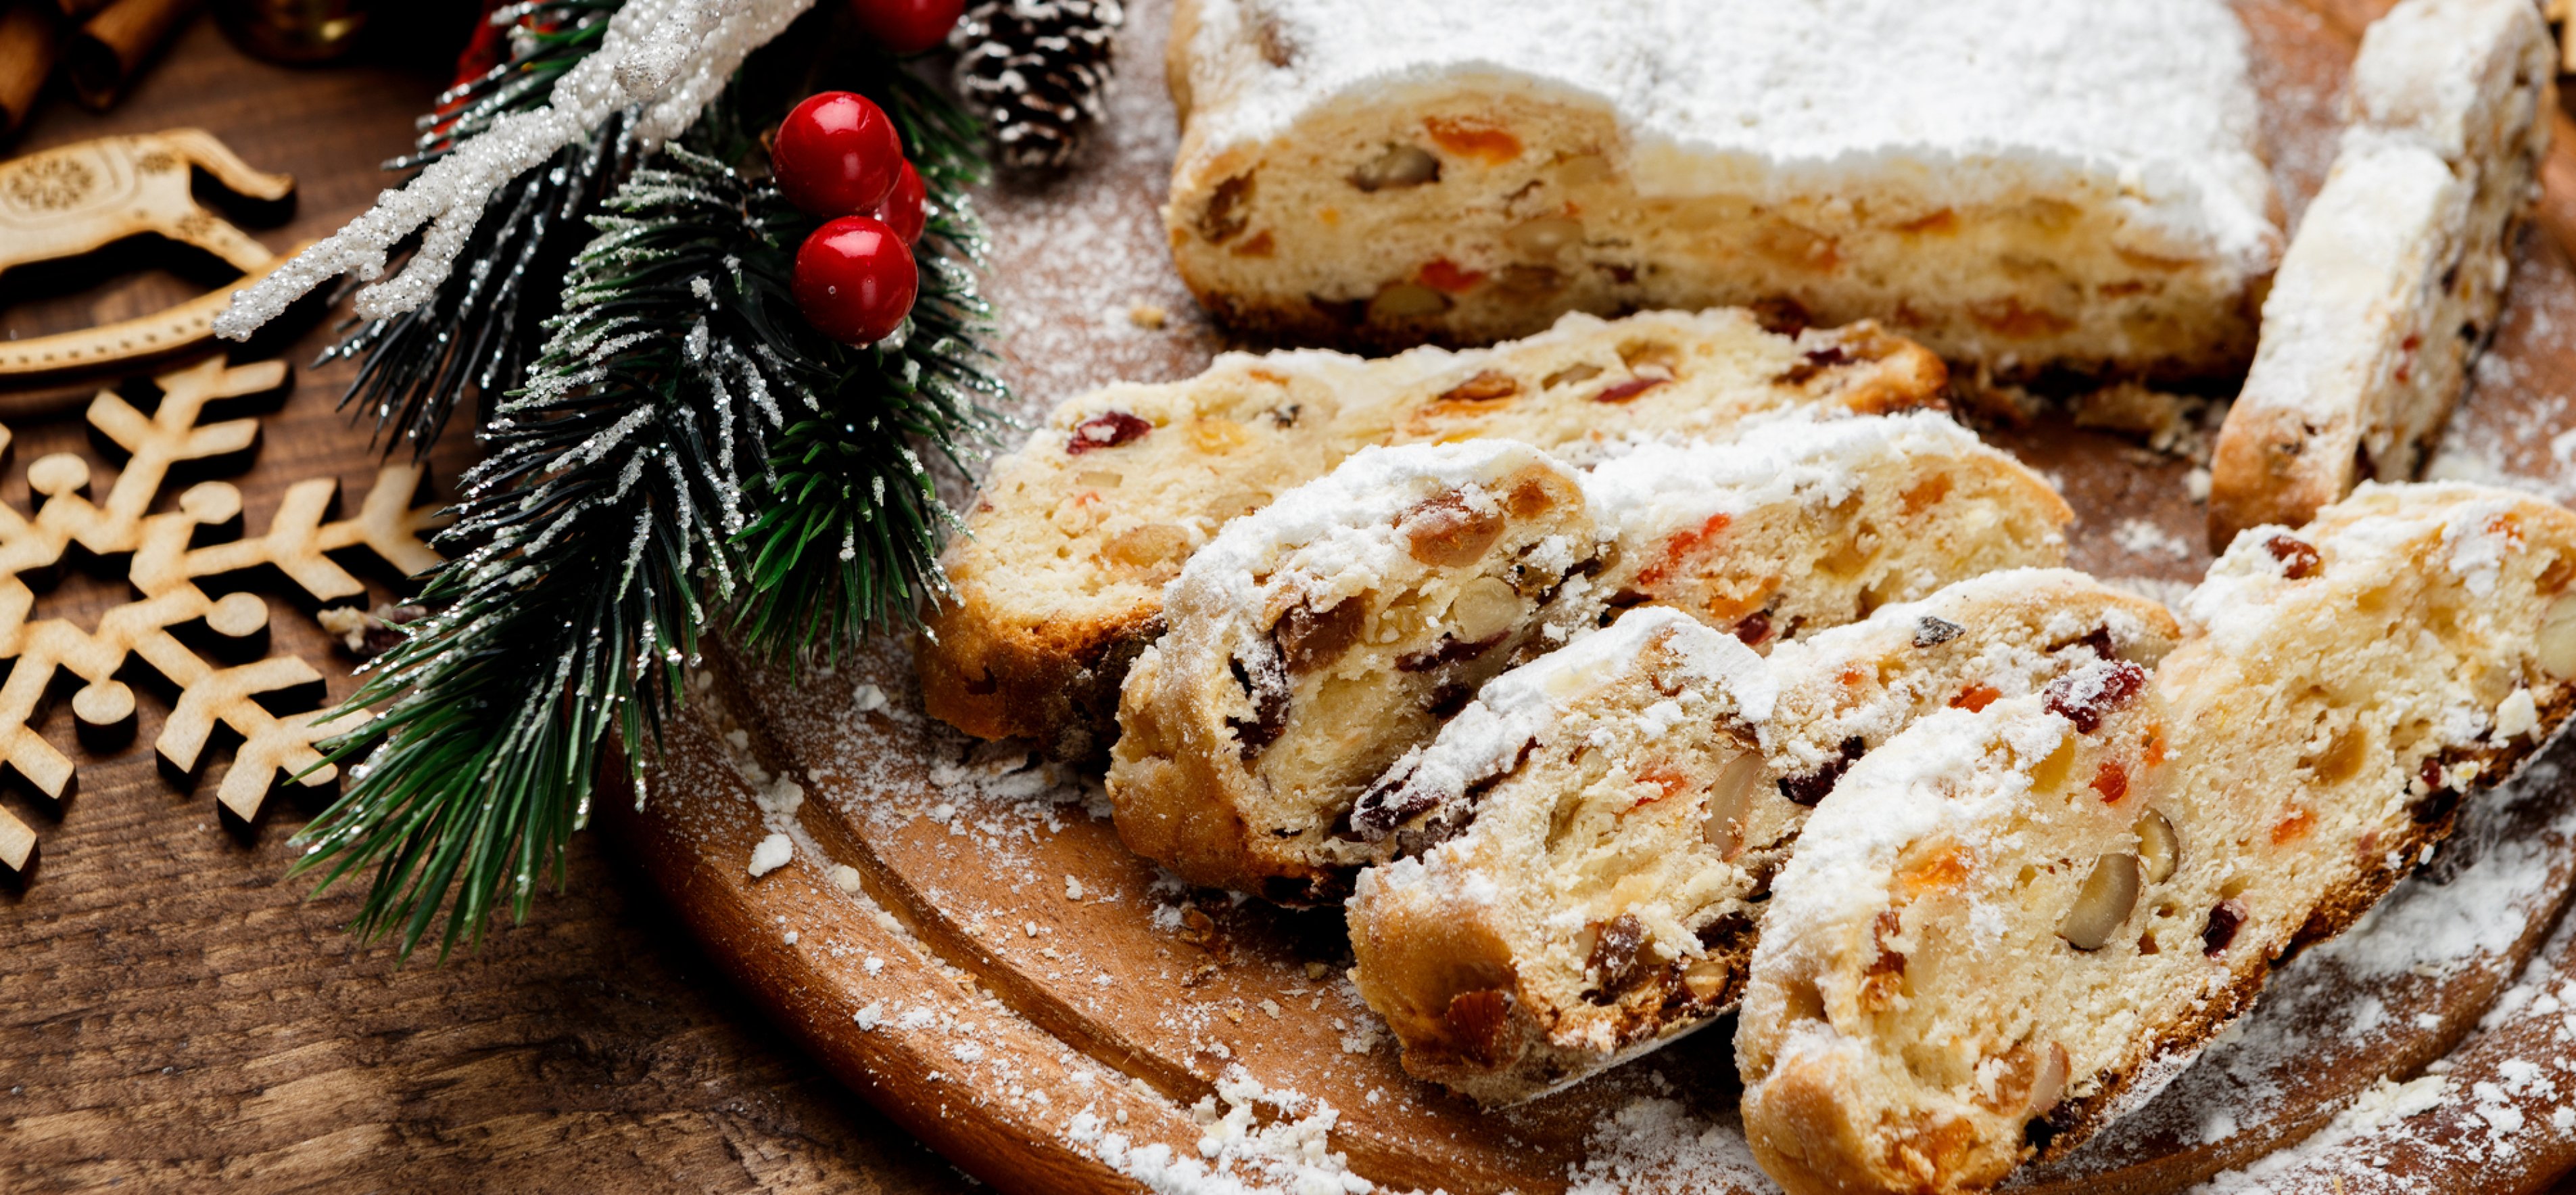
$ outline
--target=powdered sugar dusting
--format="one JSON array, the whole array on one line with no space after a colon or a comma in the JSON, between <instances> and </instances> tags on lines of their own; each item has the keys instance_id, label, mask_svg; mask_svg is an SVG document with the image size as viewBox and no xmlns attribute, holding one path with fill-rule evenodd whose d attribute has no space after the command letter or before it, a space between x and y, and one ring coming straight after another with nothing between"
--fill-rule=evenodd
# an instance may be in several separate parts
<instances>
[{"instance_id":1,"label":"powdered sugar dusting","mask_svg":"<svg viewBox=\"0 0 2576 1195\"><path fill-rule=\"evenodd\" d=\"M2271 183L2254 148L2258 125L2241 26L2217 0L2100 0L2079 6L2036 0L1819 0L1794 5L1641 0L1608 19L1592 0L1543 0L1515 5L1508 20L1450 0L1207 0L1200 5L1190 76L1193 143L1205 154L1275 138L1306 113L1469 77L1493 88L1612 108L1633 139L1633 174L1646 194L1692 195L1744 189L1756 196L1847 193L1857 170L1900 171L1935 202L1970 203L2006 197L2041 176L2065 188L2113 192L2140 241L2258 272L2272 257ZM1725 54L1711 54L1711 21L1723 23Z\"/></svg>"}]
</instances>

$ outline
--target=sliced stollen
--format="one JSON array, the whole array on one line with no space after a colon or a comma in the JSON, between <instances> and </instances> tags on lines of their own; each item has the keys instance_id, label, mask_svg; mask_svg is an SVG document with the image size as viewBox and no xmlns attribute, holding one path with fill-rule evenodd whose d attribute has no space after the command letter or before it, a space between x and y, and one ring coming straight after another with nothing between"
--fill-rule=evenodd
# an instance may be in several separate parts
<instances>
[{"instance_id":1,"label":"sliced stollen","mask_svg":"<svg viewBox=\"0 0 2576 1195\"><path fill-rule=\"evenodd\" d=\"M1649 444L1593 468L1587 483L1601 521L1616 536L1616 549L1600 571L1596 589L1613 607L1650 603L1677 607L1763 651L1779 639L1865 617L1880 606L1923 596L1954 580L1997 569L2058 564L2065 558L2064 528L2074 515L2050 484L1942 413L1921 411L1876 418L1813 419L1793 415L1746 426L1734 435L1695 444Z\"/></svg>"},{"instance_id":2,"label":"sliced stollen","mask_svg":"<svg viewBox=\"0 0 2576 1195\"><path fill-rule=\"evenodd\" d=\"M1745 303L1834 322L1875 315L1947 356L2016 376L2058 365L2150 376L2232 375L2254 352L2257 291L2279 254L2278 201L2264 165L2243 27L2221 0L1658 0L1607 7L1591 0L1526 0L1501 21L1482 0L1186 0L1177 7L1167 73L1184 124L1165 218L1179 271L1205 307L1235 328L1335 344L1474 343L1531 332L1565 311Z\"/></svg>"},{"instance_id":3,"label":"sliced stollen","mask_svg":"<svg viewBox=\"0 0 2576 1195\"><path fill-rule=\"evenodd\" d=\"M2294 237L2265 305L2260 349L2213 454L2210 512L2211 541L2222 549L2241 529L2264 523L2301 524L2363 480L2415 477L2461 395L2469 365L2497 325L2517 235L2537 198L2555 102L2553 41L2537 10L2524 0L2405 0L2370 27L2353 71L2348 107L2351 122L2333 169Z\"/></svg>"},{"instance_id":4,"label":"sliced stollen","mask_svg":"<svg viewBox=\"0 0 2576 1195\"><path fill-rule=\"evenodd\" d=\"M1123 838L1191 882L1302 902L1340 896L1354 867L1383 858L1384 835L1349 818L1363 791L1527 646L1551 646L1613 605L1671 604L1764 650L1781 637L1843 623L1976 572L2062 561L2067 508L2048 484L1943 415L1921 412L1889 417L1768 420L1724 440L1636 447L1585 478L1585 495L1532 504L1547 517L1524 525L1497 508L1465 533L1454 524L1428 462L1455 459L1456 447L1364 451L1331 475L1228 527L1188 565L1167 595L1166 634L1129 672L1108 784Z\"/></svg>"},{"instance_id":5,"label":"sliced stollen","mask_svg":"<svg viewBox=\"0 0 2576 1195\"><path fill-rule=\"evenodd\" d=\"M1792 1192L1982 1190L2040 1149L2059 1154L2154 1093L2255 997L2275 962L2296 946L2339 933L2424 859L2451 825L2461 793L2499 781L2564 721L2576 668L2576 514L2522 495L2471 486L2365 486L2297 532L2260 527L2239 538L2184 605L2191 637L2147 677L2114 669L2019 701L1925 719L1852 767L1810 818L1795 857L1778 875L1738 1029L1748 1135L1765 1167Z\"/></svg>"},{"instance_id":6,"label":"sliced stollen","mask_svg":"<svg viewBox=\"0 0 2576 1195\"><path fill-rule=\"evenodd\" d=\"M1408 1071L1498 1105L1538 1096L1658 1046L1735 1007L1770 878L1789 853L1806 813L1846 766L1926 712L2031 694L2071 669L2111 658L2152 666L2180 636L2163 607L2065 570L2012 570L1977 578L1776 650L1767 663L1777 694L1747 740L1690 716L1690 698L1623 681L1568 681L1570 662L1551 657L1494 681L1417 762L1406 797L1422 802L1401 831L1422 854L1364 872L1348 909L1359 992L1396 1030ZM1639 609L1617 623L1631 645L1672 621ZM1591 638L1564 652L1608 650Z\"/></svg>"},{"instance_id":7,"label":"sliced stollen","mask_svg":"<svg viewBox=\"0 0 2576 1195\"><path fill-rule=\"evenodd\" d=\"M1601 542L1578 473L1518 441L1486 439L1453 444L1364 449L1329 475L1230 525L1186 566L1167 596L1168 632L1139 656L1128 675L1107 785L1124 842L1195 884L1233 888L1296 903L1337 896L1343 869L1360 861L1333 832L1357 794L1406 748L1428 737L1514 659L1561 644L1599 605L1585 599Z\"/></svg>"},{"instance_id":8,"label":"sliced stollen","mask_svg":"<svg viewBox=\"0 0 2576 1195\"><path fill-rule=\"evenodd\" d=\"M1500 436L1576 453L1630 438L1710 435L1753 413L1799 407L1873 413L1937 403L1947 375L1928 351L1866 325L1779 335L1764 331L1747 312L1648 313L1612 321L1569 315L1548 333L1489 350L1455 353L1428 348L1373 362L1321 351L1221 356L1204 375L1180 383L1113 386L1060 405L1021 449L996 460L944 564L956 594L933 610L917 662L928 712L980 738L1031 737L1061 757L1084 757L1106 750L1121 680L1132 657L1159 634L1163 588L1223 524L1328 471L1362 446Z\"/></svg>"}]
</instances>

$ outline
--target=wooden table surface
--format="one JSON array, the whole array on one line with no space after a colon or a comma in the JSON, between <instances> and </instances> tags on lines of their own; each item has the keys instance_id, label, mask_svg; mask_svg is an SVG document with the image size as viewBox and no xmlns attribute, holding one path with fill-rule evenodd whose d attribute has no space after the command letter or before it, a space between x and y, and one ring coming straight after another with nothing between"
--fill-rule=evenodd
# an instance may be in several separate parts
<instances>
[{"instance_id":1,"label":"wooden table surface","mask_svg":"<svg viewBox=\"0 0 2576 1195\"><path fill-rule=\"evenodd\" d=\"M476 953L403 966L344 931L356 897L345 890L308 902L308 883L283 878L291 834L319 808L278 796L252 825L231 823L212 802L221 762L186 790L162 778L149 747L167 707L146 696L133 747L97 761L76 750L67 708L49 712L42 731L84 765L80 793L60 810L11 790L0 801L39 829L43 852L31 878L0 886L0 1191L177 1190L275 1191L952 1192L972 1185L802 1058L691 942L663 900L595 834L576 838L568 892L540 900L528 925L495 931ZM445 22L382 30L353 64L297 71L245 59L205 20L189 30L118 109L98 116L53 96L0 156L97 136L189 125L210 129L259 168L294 172L301 190L293 216L249 225L274 249L336 229L386 185L374 164L402 150L462 37L457 2L391 8L446 10ZM66 269L0 279L0 339L41 334L152 312L222 279L203 262L146 247ZM332 410L350 369L302 370L241 484L249 527L263 527L289 482L329 474L361 493L374 470L367 435ZM28 510L24 463L51 451L80 451L109 476L76 419L91 386L0 393L0 419L15 435L0 501ZM274 601L277 644L319 664L336 699L351 690L350 663L290 602ZM88 624L124 595L122 579L70 573L38 609ZM1044 329L1014 328L1014 372L1037 399L1098 379L1057 376ZM1122 87L1158 87L1159 19L1126 38ZM1049 208L1064 197L1038 192L999 196L993 213L1050 236ZM300 367L330 337L309 318L283 354ZM1178 336L1206 335L1173 288L1144 298L1172 302ZM450 478L470 446L453 442L434 459ZM1149 353L1119 367L1153 372Z\"/></svg>"},{"instance_id":2,"label":"wooden table surface","mask_svg":"<svg viewBox=\"0 0 2576 1195\"><path fill-rule=\"evenodd\" d=\"M0 888L0 1191L38 1192L106 1189L268 1191L960 1191L969 1184L805 1060L730 989L650 890L589 834L575 841L568 894L541 899L529 924L493 934L478 954L397 966L389 950L361 946L343 929L357 902L347 890L308 902L308 882L283 878L291 834L319 808L277 796L253 825L230 824L212 802L220 761L188 792L161 778L150 749L166 706L147 696L133 747L99 762L76 750L66 702L48 713L43 733L84 764L80 791L62 810L12 791L0 799L41 833L41 857L27 883ZM91 115L57 93L3 155L104 135L194 124L214 132L258 168L293 172L301 189L293 217L250 226L273 249L325 233L360 211L386 181L374 166L402 149L464 35L460 4L443 4L446 28L386 31L356 64L296 71L248 60L202 19L113 113ZM156 310L223 277L177 254L145 250L70 271L0 280L0 338L43 334ZM250 528L263 527L288 482L336 474L352 499L374 474L366 436L331 410L350 369L302 370L242 485ZM24 464L50 451L82 451L108 477L75 418L89 387L0 394L0 419L17 435L0 500L27 510ZM273 600L276 643L321 665L335 698L348 693L350 664L291 602ZM39 616L63 614L86 625L123 595L123 580L73 574L39 599ZM329 337L309 320L286 356L300 368ZM464 458L459 445L438 456L443 478Z\"/></svg>"}]
</instances>

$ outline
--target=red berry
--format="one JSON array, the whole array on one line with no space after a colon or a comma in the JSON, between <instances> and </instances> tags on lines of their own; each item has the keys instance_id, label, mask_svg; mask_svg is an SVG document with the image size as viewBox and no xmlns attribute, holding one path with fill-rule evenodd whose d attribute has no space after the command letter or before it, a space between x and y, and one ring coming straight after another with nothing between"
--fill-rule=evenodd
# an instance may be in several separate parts
<instances>
[{"instance_id":1,"label":"red berry","mask_svg":"<svg viewBox=\"0 0 2576 1195\"><path fill-rule=\"evenodd\" d=\"M863 348L884 339L900 325L915 303L919 277L911 252L891 227L873 217L849 216L829 221L807 238L797 254L791 286L801 312L813 327L836 341Z\"/></svg>"},{"instance_id":2,"label":"red berry","mask_svg":"<svg viewBox=\"0 0 2576 1195\"><path fill-rule=\"evenodd\" d=\"M861 28L895 54L913 54L929 50L943 42L962 15L965 0L854 0L853 6Z\"/></svg>"},{"instance_id":3,"label":"red berry","mask_svg":"<svg viewBox=\"0 0 2576 1195\"><path fill-rule=\"evenodd\" d=\"M926 224L926 189L915 168L907 160L893 187L883 201L869 214L886 223L909 245L917 245Z\"/></svg>"},{"instance_id":4,"label":"red berry","mask_svg":"<svg viewBox=\"0 0 2576 1195\"><path fill-rule=\"evenodd\" d=\"M905 161L898 133L883 111L868 99L846 91L820 93L800 103L781 124L772 147L773 175L786 198L810 215L826 218L867 212L886 197Z\"/></svg>"}]
</instances>

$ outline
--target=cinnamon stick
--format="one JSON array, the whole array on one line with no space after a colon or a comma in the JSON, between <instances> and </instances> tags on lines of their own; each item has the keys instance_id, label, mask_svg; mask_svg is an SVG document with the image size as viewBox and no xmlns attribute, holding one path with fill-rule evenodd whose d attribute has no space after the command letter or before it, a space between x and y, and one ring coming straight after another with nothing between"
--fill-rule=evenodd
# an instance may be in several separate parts
<instances>
[{"instance_id":1,"label":"cinnamon stick","mask_svg":"<svg viewBox=\"0 0 2576 1195\"><path fill-rule=\"evenodd\" d=\"M76 94L84 105L100 111L113 105L139 71L201 5L204 0L113 0L82 27L65 48L65 69Z\"/></svg>"},{"instance_id":2,"label":"cinnamon stick","mask_svg":"<svg viewBox=\"0 0 2576 1195\"><path fill-rule=\"evenodd\" d=\"M60 39L57 19L42 0L13 5L0 0L0 136L13 132L25 120L59 53Z\"/></svg>"}]
</instances>

